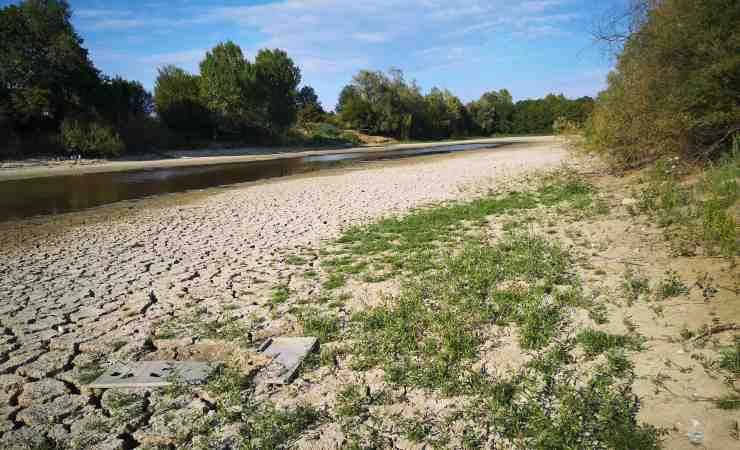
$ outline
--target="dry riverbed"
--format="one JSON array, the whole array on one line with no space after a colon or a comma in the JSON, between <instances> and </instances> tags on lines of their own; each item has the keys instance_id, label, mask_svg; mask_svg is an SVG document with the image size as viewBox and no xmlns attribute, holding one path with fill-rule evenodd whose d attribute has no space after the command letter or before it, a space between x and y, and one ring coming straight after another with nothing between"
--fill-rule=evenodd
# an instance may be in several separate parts
<instances>
[{"instance_id":1,"label":"dry riverbed","mask_svg":"<svg viewBox=\"0 0 740 450\"><path fill-rule=\"evenodd\" d=\"M362 168L132 202L69 215L0 224L0 404L0 441L6 448L35 448L52 443L62 448L371 448L488 447L538 448L530 436L553 430L534 414L563 415L561 391L572 396L573 408L597 404L599 416L618 408L641 406L633 442L651 442L653 424L666 449L693 448L685 437L692 420L702 423L705 449L737 447L738 409L719 410L715 401L730 394L728 373L717 365L722 351L732 343L732 331L689 342L702 326L739 322L736 263L722 258L675 258L654 224L630 214L629 180L610 178L590 165L573 163L555 140L536 145L372 165ZM97 392L84 386L113 362L173 357L194 351L194 344L228 347L236 357L206 387ZM261 364L251 350L270 335L319 336L321 352L309 359L293 384L283 388L253 387L245 373ZM556 366L556 394L516 379L517 373L543 377L553 355L596 373L608 367L606 378L620 381L590 392L591 403L580 397L583 380ZM506 405L506 389L544 399L538 403L519 401L530 413L519 423ZM567 162L585 175L532 176L535 171L556 169ZM580 431L595 439L614 430L595 427ZM475 300L481 292L493 296L496 311ZM520 310L508 302L512 297L533 308ZM399 221L377 221L390 216L407 217ZM632 391L642 400L633 404Z\"/></svg>"}]
</instances>

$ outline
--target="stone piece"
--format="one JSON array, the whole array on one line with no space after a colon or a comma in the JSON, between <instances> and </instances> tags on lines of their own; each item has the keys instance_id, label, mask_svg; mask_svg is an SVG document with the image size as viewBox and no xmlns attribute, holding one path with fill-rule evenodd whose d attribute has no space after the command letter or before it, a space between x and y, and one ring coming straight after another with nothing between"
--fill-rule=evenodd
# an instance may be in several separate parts
<instances>
[{"instance_id":1,"label":"stone piece","mask_svg":"<svg viewBox=\"0 0 740 450\"><path fill-rule=\"evenodd\" d=\"M306 356L316 348L317 344L317 338L313 337L281 337L268 340L260 349L260 353L273 358L272 362L260 372L257 378L257 383L268 384L278 384L282 385L290 383L293 376L302 363Z\"/></svg>"},{"instance_id":2,"label":"stone piece","mask_svg":"<svg viewBox=\"0 0 740 450\"><path fill-rule=\"evenodd\" d=\"M3 434L2 439L2 444L4 449L21 450L33 450L47 447L49 443L43 434L37 431L27 427L21 427L21 428L9 431Z\"/></svg>"},{"instance_id":3,"label":"stone piece","mask_svg":"<svg viewBox=\"0 0 740 450\"><path fill-rule=\"evenodd\" d=\"M196 385L204 384L213 369L210 364L202 362L147 361L127 364L119 364L108 370L96 380L86 387L99 389L116 388L148 388L169 386L176 379L187 384Z\"/></svg>"},{"instance_id":4,"label":"stone piece","mask_svg":"<svg viewBox=\"0 0 740 450\"><path fill-rule=\"evenodd\" d=\"M23 376L38 379L44 378L50 376L63 370L64 368L70 361L72 354L67 352L50 352L42 355L36 360L17 369L16 373Z\"/></svg>"},{"instance_id":5,"label":"stone piece","mask_svg":"<svg viewBox=\"0 0 740 450\"><path fill-rule=\"evenodd\" d=\"M52 379L45 379L41 381L29 383L24 385L22 393L18 396L18 404L23 407L28 407L34 404L45 403L54 399L55 398L69 393L64 383L60 381Z\"/></svg>"},{"instance_id":6,"label":"stone piece","mask_svg":"<svg viewBox=\"0 0 740 450\"><path fill-rule=\"evenodd\" d=\"M78 395L63 395L46 404L35 404L19 412L16 419L30 426L40 428L48 428L54 423L82 409L87 403L86 397Z\"/></svg>"}]
</instances>

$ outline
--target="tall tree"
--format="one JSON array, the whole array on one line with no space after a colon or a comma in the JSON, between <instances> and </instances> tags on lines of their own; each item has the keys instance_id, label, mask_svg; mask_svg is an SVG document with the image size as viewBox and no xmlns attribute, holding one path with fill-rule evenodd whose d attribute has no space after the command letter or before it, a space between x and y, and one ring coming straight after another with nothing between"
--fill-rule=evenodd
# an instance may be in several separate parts
<instances>
[{"instance_id":1,"label":"tall tree","mask_svg":"<svg viewBox=\"0 0 740 450\"><path fill-rule=\"evenodd\" d=\"M254 71L252 66L245 58L240 47L233 42L229 41L217 45L207 53L204 59L200 64L200 91L207 107L214 114L214 118L218 124L217 130L227 134L242 134L246 128L253 126L259 121L259 115L257 109L254 86Z\"/></svg>"},{"instance_id":2,"label":"tall tree","mask_svg":"<svg viewBox=\"0 0 740 450\"><path fill-rule=\"evenodd\" d=\"M170 129L183 133L192 133L203 136L208 136L211 132L211 121L208 110L200 94L200 81L198 76L192 75L177 67L170 65L158 69L158 76L155 82L154 95L154 103L157 114L162 122Z\"/></svg>"},{"instance_id":3,"label":"tall tree","mask_svg":"<svg viewBox=\"0 0 740 450\"><path fill-rule=\"evenodd\" d=\"M270 132L277 135L284 133L287 129L296 122L297 107L295 100L297 94L296 90L301 80L301 73L299 69L285 51L277 49L272 50L264 49L257 54L253 67L256 96L262 104L262 108L265 112L266 124Z\"/></svg>"},{"instance_id":4,"label":"tall tree","mask_svg":"<svg viewBox=\"0 0 740 450\"><path fill-rule=\"evenodd\" d=\"M76 34L70 21L70 9L68 3L62 0L27 0L17 5L10 5L0 10L0 103L17 126L33 129L48 121L55 130L65 116L85 108L99 83L99 75L88 57L88 52L82 46L82 39Z\"/></svg>"}]
</instances>

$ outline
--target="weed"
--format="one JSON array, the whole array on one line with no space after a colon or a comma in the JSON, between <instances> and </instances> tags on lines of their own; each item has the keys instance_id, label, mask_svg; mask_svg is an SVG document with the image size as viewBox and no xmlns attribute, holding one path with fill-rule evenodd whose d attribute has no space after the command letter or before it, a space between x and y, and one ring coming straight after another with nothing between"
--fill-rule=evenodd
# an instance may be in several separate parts
<instances>
[{"instance_id":1,"label":"weed","mask_svg":"<svg viewBox=\"0 0 740 450\"><path fill-rule=\"evenodd\" d=\"M731 394L733 395L728 395L718 399L715 401L715 405L720 409L729 410L733 410L740 409L740 395L736 394Z\"/></svg>"},{"instance_id":2,"label":"weed","mask_svg":"<svg viewBox=\"0 0 740 450\"><path fill-rule=\"evenodd\" d=\"M291 292L288 286L284 284L280 284L273 287L272 291L271 300L272 305L276 305L284 303L289 299Z\"/></svg>"},{"instance_id":3,"label":"weed","mask_svg":"<svg viewBox=\"0 0 740 450\"><path fill-rule=\"evenodd\" d=\"M721 356L719 362L719 367L730 372L735 376L740 376L740 338L736 338L736 341L734 346L724 350L721 352Z\"/></svg>"},{"instance_id":4,"label":"weed","mask_svg":"<svg viewBox=\"0 0 740 450\"><path fill-rule=\"evenodd\" d=\"M661 281L657 289L656 295L660 300L671 298L689 293L689 288L681 279L677 272L670 270L666 272L665 278Z\"/></svg>"},{"instance_id":5,"label":"weed","mask_svg":"<svg viewBox=\"0 0 740 450\"><path fill-rule=\"evenodd\" d=\"M626 292L630 304L635 301L638 300L641 295L646 295L650 293L649 282L647 278L635 272L632 268L628 266L624 275L625 281L623 282L623 286Z\"/></svg>"},{"instance_id":6,"label":"weed","mask_svg":"<svg viewBox=\"0 0 740 450\"><path fill-rule=\"evenodd\" d=\"M305 335L317 337L321 344L328 342L334 339L340 333L339 320L337 317L326 313L322 314L317 310L308 308L301 311L298 315L299 323L303 329Z\"/></svg>"},{"instance_id":7,"label":"weed","mask_svg":"<svg viewBox=\"0 0 740 450\"><path fill-rule=\"evenodd\" d=\"M295 255L289 255L285 260L287 264L292 265L303 265L307 262L305 258Z\"/></svg>"},{"instance_id":8,"label":"weed","mask_svg":"<svg viewBox=\"0 0 740 450\"><path fill-rule=\"evenodd\" d=\"M617 335L609 334L605 332L591 329L580 331L576 338L577 342L582 345L587 356L592 357L606 352L613 349L625 348L633 350L640 350L642 346L640 341L633 337L625 335Z\"/></svg>"},{"instance_id":9,"label":"weed","mask_svg":"<svg viewBox=\"0 0 740 450\"><path fill-rule=\"evenodd\" d=\"M339 272L335 272L330 274L328 278L322 285L323 289L332 290L337 289L344 286L346 283L346 277L343 273Z\"/></svg>"}]
</instances>

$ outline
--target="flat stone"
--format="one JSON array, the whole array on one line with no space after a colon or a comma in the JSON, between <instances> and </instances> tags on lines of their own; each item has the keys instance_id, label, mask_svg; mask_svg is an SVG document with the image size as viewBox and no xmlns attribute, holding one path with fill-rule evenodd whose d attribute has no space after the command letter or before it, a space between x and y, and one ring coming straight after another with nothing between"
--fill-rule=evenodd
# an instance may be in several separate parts
<instances>
[{"instance_id":1,"label":"flat stone","mask_svg":"<svg viewBox=\"0 0 740 450\"><path fill-rule=\"evenodd\" d=\"M26 381L23 377L13 374L7 374L3 375L0 375L0 391L7 393L17 393L21 391L23 386Z\"/></svg>"},{"instance_id":2,"label":"flat stone","mask_svg":"<svg viewBox=\"0 0 740 450\"><path fill-rule=\"evenodd\" d=\"M282 385L290 383L295 373L300 366L307 355L317 347L317 338L313 337L279 337L268 340L259 350L264 355L273 358L272 362L260 372L257 378L257 383L268 384L278 384Z\"/></svg>"},{"instance_id":3,"label":"flat stone","mask_svg":"<svg viewBox=\"0 0 740 450\"><path fill-rule=\"evenodd\" d=\"M8 373L13 372L18 368L34 360L42 354L43 354L43 350L36 350L34 351L30 351L12 354L9 359L0 365L0 374Z\"/></svg>"},{"instance_id":4,"label":"flat stone","mask_svg":"<svg viewBox=\"0 0 740 450\"><path fill-rule=\"evenodd\" d=\"M79 395L63 395L46 404L36 404L19 412L17 416L17 419L32 427L49 427L54 423L82 409L87 403L87 399Z\"/></svg>"},{"instance_id":5,"label":"flat stone","mask_svg":"<svg viewBox=\"0 0 740 450\"><path fill-rule=\"evenodd\" d=\"M23 407L28 407L34 404L45 403L50 401L57 397L68 394L68 390L64 383L60 381L52 379L45 379L40 381L29 383L24 385L22 393L18 396L18 404Z\"/></svg>"},{"instance_id":6,"label":"flat stone","mask_svg":"<svg viewBox=\"0 0 740 450\"><path fill-rule=\"evenodd\" d=\"M13 429L15 425L14 421L10 419L18 410L20 408L8 406L0 407L0 433L6 432Z\"/></svg>"},{"instance_id":7,"label":"flat stone","mask_svg":"<svg viewBox=\"0 0 740 450\"><path fill-rule=\"evenodd\" d=\"M48 377L59 372L64 369L65 366L68 365L73 354L68 352L49 352L42 355L36 360L17 369L16 373L23 376L38 379Z\"/></svg>"},{"instance_id":8,"label":"flat stone","mask_svg":"<svg viewBox=\"0 0 740 450\"><path fill-rule=\"evenodd\" d=\"M86 387L99 389L120 388L146 388L163 387L171 385L175 379L186 384L197 385L204 384L213 370L210 364L202 362L149 361L135 363L119 364L108 370L96 380Z\"/></svg>"}]
</instances>

